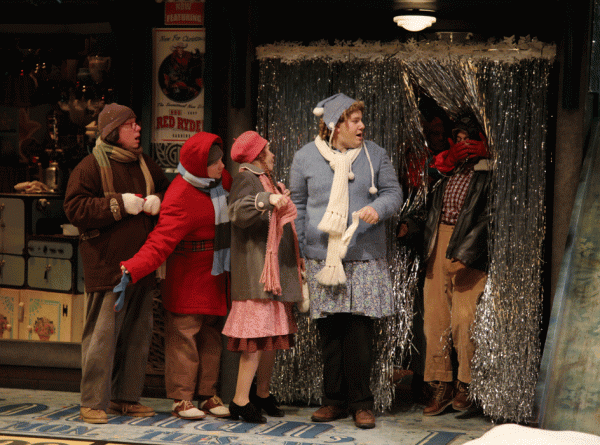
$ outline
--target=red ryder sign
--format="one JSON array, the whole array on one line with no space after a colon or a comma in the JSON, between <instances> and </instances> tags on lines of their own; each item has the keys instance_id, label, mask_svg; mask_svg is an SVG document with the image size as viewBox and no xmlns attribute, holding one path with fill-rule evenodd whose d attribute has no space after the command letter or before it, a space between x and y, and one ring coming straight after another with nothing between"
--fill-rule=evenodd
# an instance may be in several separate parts
<instances>
[{"instance_id":1,"label":"red ryder sign","mask_svg":"<svg viewBox=\"0 0 600 445\"><path fill-rule=\"evenodd\" d=\"M165 4L165 25L189 25L204 26L204 8L205 4L204 1L194 0L175 0L169 1Z\"/></svg>"}]
</instances>

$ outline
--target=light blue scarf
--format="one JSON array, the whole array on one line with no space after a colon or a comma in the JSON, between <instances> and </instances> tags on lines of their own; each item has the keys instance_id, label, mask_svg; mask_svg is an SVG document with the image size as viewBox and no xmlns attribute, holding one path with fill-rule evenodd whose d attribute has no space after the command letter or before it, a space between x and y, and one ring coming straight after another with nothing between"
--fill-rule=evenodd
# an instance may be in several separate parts
<instances>
[{"instance_id":1,"label":"light blue scarf","mask_svg":"<svg viewBox=\"0 0 600 445\"><path fill-rule=\"evenodd\" d=\"M218 275L226 271L230 271L230 222L227 209L227 201L228 193L223 187L221 181L211 178L199 178L186 171L180 162L177 168L183 179L199 190L210 195L213 204L215 216L215 231L213 263L211 274Z\"/></svg>"}]
</instances>

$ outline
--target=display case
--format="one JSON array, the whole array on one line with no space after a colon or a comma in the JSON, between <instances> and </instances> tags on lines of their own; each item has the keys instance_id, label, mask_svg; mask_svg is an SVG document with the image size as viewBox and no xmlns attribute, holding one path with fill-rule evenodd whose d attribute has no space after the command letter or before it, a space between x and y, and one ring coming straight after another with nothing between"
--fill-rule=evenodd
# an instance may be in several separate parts
<instances>
[{"instance_id":1,"label":"display case","mask_svg":"<svg viewBox=\"0 0 600 445\"><path fill-rule=\"evenodd\" d=\"M63 235L61 225L68 222L63 210L63 197L58 194L0 194L0 333L0 339L50 341L80 342L83 327L84 301L83 273L78 245L78 237Z\"/></svg>"},{"instance_id":2,"label":"display case","mask_svg":"<svg viewBox=\"0 0 600 445\"><path fill-rule=\"evenodd\" d=\"M20 300L19 298L20 290L16 289L0 288L0 339L17 339L18 337L19 306Z\"/></svg>"},{"instance_id":3,"label":"display case","mask_svg":"<svg viewBox=\"0 0 600 445\"><path fill-rule=\"evenodd\" d=\"M67 294L26 289L20 289L0 288L0 339L75 342L81 342L83 325L84 303L83 294Z\"/></svg>"}]
</instances>

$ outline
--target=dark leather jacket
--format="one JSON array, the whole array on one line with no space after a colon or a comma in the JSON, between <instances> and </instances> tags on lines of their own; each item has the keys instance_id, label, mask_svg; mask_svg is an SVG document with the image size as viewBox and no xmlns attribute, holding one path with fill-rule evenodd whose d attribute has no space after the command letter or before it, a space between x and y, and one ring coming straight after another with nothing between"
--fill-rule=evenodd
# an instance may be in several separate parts
<instances>
[{"instance_id":1,"label":"dark leather jacket","mask_svg":"<svg viewBox=\"0 0 600 445\"><path fill-rule=\"evenodd\" d=\"M490 190L491 174L488 163L484 160L476 165L463 206L460 212L446 251L446 258L459 260L469 267L487 272L488 262L488 236L491 213L488 207L488 198ZM437 186L430 195L428 201L428 210L425 223L423 245L425 255L424 259L428 260L434 248L442 209L444 191L449 178L441 179L442 183Z\"/></svg>"},{"instance_id":2,"label":"dark leather jacket","mask_svg":"<svg viewBox=\"0 0 600 445\"><path fill-rule=\"evenodd\" d=\"M482 160L477 164L462 208L452 234L446 253L446 258L459 260L469 267L487 272L488 262L488 236L491 212L488 206L488 200L492 173L487 160ZM425 262L429 259L435 246L442 211L443 197L449 178L445 177L434 184L427 198L426 209L421 210L420 217L416 215L410 216L402 222L407 224L409 229L408 237L414 242L422 246L422 255Z\"/></svg>"}]
</instances>

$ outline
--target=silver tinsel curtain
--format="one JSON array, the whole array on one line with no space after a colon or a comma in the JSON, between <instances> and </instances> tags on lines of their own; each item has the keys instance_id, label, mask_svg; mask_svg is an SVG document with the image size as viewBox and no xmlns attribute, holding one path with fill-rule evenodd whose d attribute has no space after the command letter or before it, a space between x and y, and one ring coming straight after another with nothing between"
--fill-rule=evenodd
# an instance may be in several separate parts
<instances>
[{"instance_id":1,"label":"silver tinsel curtain","mask_svg":"<svg viewBox=\"0 0 600 445\"><path fill-rule=\"evenodd\" d=\"M499 43L451 44L439 41L378 44L358 42L301 46L287 43L258 47L259 75L257 131L271 141L276 153L275 175L286 183L294 152L317 135L318 129L312 110L319 100L339 92L364 101L367 137L386 149L401 178L411 166L411 159L426 156L426 141L421 123L417 96L423 91L437 102L452 119L467 111L473 112L485 130L494 160L493 209L490 248L491 263L486 291L479 304L473 334L477 347L473 364L472 393L491 418L522 422L532 420L533 398L540 360L541 278L545 218L544 214L547 104L548 84L555 53L555 47L530 39L516 42L509 38ZM422 204L425 198L426 182L423 174L423 186L414 190L405 190L406 202L393 221L388 222L389 242L388 257L394 282L396 315L379 321L375 346L377 356L371 383L378 412L391 407L394 399L394 387L391 382L394 366L407 368L413 346L413 320L422 264L412 247L396 243L394 233L397 220L403 213ZM297 314L299 329L295 348L279 354L271 391L283 402L319 403L321 395L322 365L314 323L304 314Z\"/></svg>"}]
</instances>

